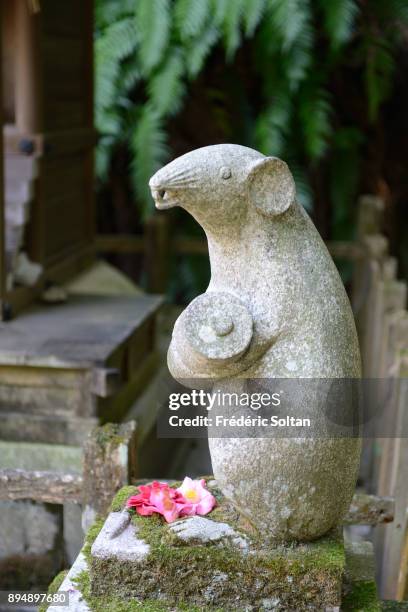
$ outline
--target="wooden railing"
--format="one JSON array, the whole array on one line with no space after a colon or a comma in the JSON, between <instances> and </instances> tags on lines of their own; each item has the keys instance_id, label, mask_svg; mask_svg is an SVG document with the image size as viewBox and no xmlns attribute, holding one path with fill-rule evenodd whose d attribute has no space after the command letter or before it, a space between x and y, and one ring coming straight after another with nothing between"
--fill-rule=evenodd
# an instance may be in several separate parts
<instances>
[{"instance_id":1,"label":"wooden railing","mask_svg":"<svg viewBox=\"0 0 408 612\"><path fill-rule=\"evenodd\" d=\"M81 505L83 513L83 526L86 530L98 515L105 515L116 492L123 486L136 479L136 425L133 420L119 425L109 424L95 428L89 436L85 444L83 454L83 469L82 474L45 471L33 471L17 469L0 469L0 500L14 501L23 499L54 504L62 504L73 502Z\"/></svg>"}]
</instances>

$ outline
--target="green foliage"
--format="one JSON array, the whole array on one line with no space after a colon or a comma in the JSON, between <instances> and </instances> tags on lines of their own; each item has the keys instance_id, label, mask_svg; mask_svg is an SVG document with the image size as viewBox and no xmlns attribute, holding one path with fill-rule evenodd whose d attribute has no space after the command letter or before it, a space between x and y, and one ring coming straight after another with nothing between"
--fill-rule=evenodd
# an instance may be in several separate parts
<instances>
[{"instance_id":1,"label":"green foliage","mask_svg":"<svg viewBox=\"0 0 408 612\"><path fill-rule=\"evenodd\" d=\"M328 98L328 93L323 88L317 87L312 83L308 83L300 90L299 101L299 115L305 150L309 158L314 161L321 158L326 150L331 130L330 113L331 109Z\"/></svg>"},{"instance_id":2,"label":"green foliage","mask_svg":"<svg viewBox=\"0 0 408 612\"><path fill-rule=\"evenodd\" d=\"M320 0L320 4L323 15L323 21L325 29L331 45L332 49L336 49L348 41L352 33L353 27L358 10L358 6L354 0L330 0L330 3L325 0Z\"/></svg>"},{"instance_id":3,"label":"green foliage","mask_svg":"<svg viewBox=\"0 0 408 612\"><path fill-rule=\"evenodd\" d=\"M366 83L367 96L368 102L368 112L370 120L373 121L377 118L379 109L382 103L389 95L392 84L391 78L394 70L395 64L391 49L385 42L374 40L367 41Z\"/></svg>"},{"instance_id":4,"label":"green foliage","mask_svg":"<svg viewBox=\"0 0 408 612\"><path fill-rule=\"evenodd\" d=\"M174 16L175 26L179 33L182 41L186 41L200 34L210 13L210 9L211 9L209 0L177 0L174 9Z\"/></svg>"},{"instance_id":5,"label":"green foliage","mask_svg":"<svg viewBox=\"0 0 408 612\"><path fill-rule=\"evenodd\" d=\"M169 0L138 0L135 3L135 18L138 34L140 38L140 47L139 51L140 59L140 64L143 72L147 77L161 60L167 47L170 33L170 7Z\"/></svg>"},{"instance_id":6,"label":"green foliage","mask_svg":"<svg viewBox=\"0 0 408 612\"><path fill-rule=\"evenodd\" d=\"M266 0L248 0L246 10L243 19L245 27L245 32L246 36L251 37L253 36L255 30L262 18L265 10Z\"/></svg>"},{"instance_id":7,"label":"green foliage","mask_svg":"<svg viewBox=\"0 0 408 612\"><path fill-rule=\"evenodd\" d=\"M209 108L214 125L224 139L256 147L268 155L279 155L288 161L295 177L300 200L308 208L312 208L313 196L310 178L321 160L325 160L331 201L336 209L334 218L339 227L345 227L352 211L352 203L358 183L358 160L363 140L363 128L353 130L339 111L338 99L332 95L332 76L353 66L357 88L350 96L363 98L368 122L375 122L384 103L392 92L396 50L408 20L407 0L374 0L364 3L354 0L96 0L96 29L95 52L96 76L96 124L101 135L96 156L97 175L102 183L107 179L117 151L124 148L130 158L130 182L143 217L152 210L152 202L147 185L149 177L170 157L169 122L179 117L188 93L198 79L205 83L200 100ZM216 72L223 75L221 87L205 81L207 71L215 71L212 58L216 58ZM192 268L183 272L192 284L197 274ZM240 78L244 74L252 86Z\"/></svg>"},{"instance_id":8,"label":"green foliage","mask_svg":"<svg viewBox=\"0 0 408 612\"><path fill-rule=\"evenodd\" d=\"M160 115L154 107L148 104L141 108L139 116L136 122L136 127L132 134L130 146L133 157L131 172L131 177L134 189L142 202L150 202L150 192L148 186L148 182L153 173L162 165L167 156L168 152L166 144L166 136Z\"/></svg>"}]
</instances>

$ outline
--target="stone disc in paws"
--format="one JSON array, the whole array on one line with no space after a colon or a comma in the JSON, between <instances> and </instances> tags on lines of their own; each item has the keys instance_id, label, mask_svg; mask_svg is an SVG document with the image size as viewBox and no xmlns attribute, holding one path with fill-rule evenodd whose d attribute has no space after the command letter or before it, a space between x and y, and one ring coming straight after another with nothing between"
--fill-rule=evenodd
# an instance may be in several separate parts
<instances>
[{"instance_id":1,"label":"stone disc in paws","mask_svg":"<svg viewBox=\"0 0 408 612\"><path fill-rule=\"evenodd\" d=\"M200 356L215 362L219 361L223 362L238 359L245 351L251 342L253 327L252 317L246 306L236 297L227 293L210 292L199 296L191 302L185 312L184 327L188 343L193 350Z\"/></svg>"}]
</instances>

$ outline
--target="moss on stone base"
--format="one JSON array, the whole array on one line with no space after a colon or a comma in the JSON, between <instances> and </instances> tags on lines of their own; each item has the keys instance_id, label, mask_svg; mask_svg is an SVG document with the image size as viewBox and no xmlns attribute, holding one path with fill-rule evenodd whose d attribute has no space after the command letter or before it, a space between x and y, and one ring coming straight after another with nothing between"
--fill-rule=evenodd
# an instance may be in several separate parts
<instances>
[{"instance_id":1,"label":"moss on stone base","mask_svg":"<svg viewBox=\"0 0 408 612\"><path fill-rule=\"evenodd\" d=\"M342 609L341 607L342 612L380 612L381 608L378 600L376 584L372 581L368 581L364 582L360 582L354 585L353 586L350 591L343 596Z\"/></svg>"},{"instance_id":2,"label":"moss on stone base","mask_svg":"<svg viewBox=\"0 0 408 612\"><path fill-rule=\"evenodd\" d=\"M112 423L108 423L97 428L96 439L97 445L104 448L109 444L114 444L112 445L117 446L125 440L124 436L119 433L121 428L121 424Z\"/></svg>"},{"instance_id":3,"label":"moss on stone base","mask_svg":"<svg viewBox=\"0 0 408 612\"><path fill-rule=\"evenodd\" d=\"M345 563L345 557L342 537L337 534L331 534L315 542L299 545L271 547L245 523L214 486L212 481L207 484L218 501L218 507L205 518L226 523L249 539L249 550L245 553L230 541L198 543L175 542L169 527L160 516L142 517L134 513L131 520L137 529L137 537L143 539L150 547L150 555L140 564L120 560L116 557L91 559L91 596L104 597L115 591L120 600L136 599L146 602L156 600L156 606L165 601L170 607L182 602L189 610L198 609L229 610L243 609L247 606L255 605L256 609L262 609L274 604L276 609L289 610L320 610L330 606L339 606L341 597L341 586ZM136 492L135 487L125 487L117 495L112 504L112 510L119 511L124 507L129 496Z\"/></svg>"},{"instance_id":4,"label":"moss on stone base","mask_svg":"<svg viewBox=\"0 0 408 612\"><path fill-rule=\"evenodd\" d=\"M137 600L136 598L131 600L125 600L115 597L110 594L103 596L92 596L90 588L90 576L88 571L84 571L73 581L81 592L87 604L92 612L139 612L142 610L145 612L204 612L224 612L219 608L198 607L184 604L180 601L176 606L155 600Z\"/></svg>"},{"instance_id":5,"label":"moss on stone base","mask_svg":"<svg viewBox=\"0 0 408 612\"><path fill-rule=\"evenodd\" d=\"M385 600L381 602L381 608L379 608L383 611L392 612L408 612L408 601L399 601Z\"/></svg>"}]
</instances>

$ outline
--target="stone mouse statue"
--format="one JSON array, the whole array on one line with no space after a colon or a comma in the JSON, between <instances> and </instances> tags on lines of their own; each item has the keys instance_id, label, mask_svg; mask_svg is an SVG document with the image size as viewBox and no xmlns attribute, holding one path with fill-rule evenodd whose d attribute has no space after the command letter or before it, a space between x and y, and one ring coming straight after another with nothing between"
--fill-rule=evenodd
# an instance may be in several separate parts
<instances>
[{"instance_id":1,"label":"stone mouse statue","mask_svg":"<svg viewBox=\"0 0 408 612\"><path fill-rule=\"evenodd\" d=\"M297 200L294 180L286 163L276 157L266 157L253 149L233 144L224 144L199 148L176 159L155 173L149 184L157 208L163 210L177 205L189 212L203 228L207 236L212 278L205 294L193 300L176 322L168 355L168 366L173 377L182 382L199 378L221 381L235 379L352 379L360 377L360 357L352 311L341 280L326 247L309 217ZM354 491L360 455L359 438L209 438L214 475L223 492L257 529L275 541L311 540L325 533L340 522L348 508Z\"/></svg>"}]
</instances>

